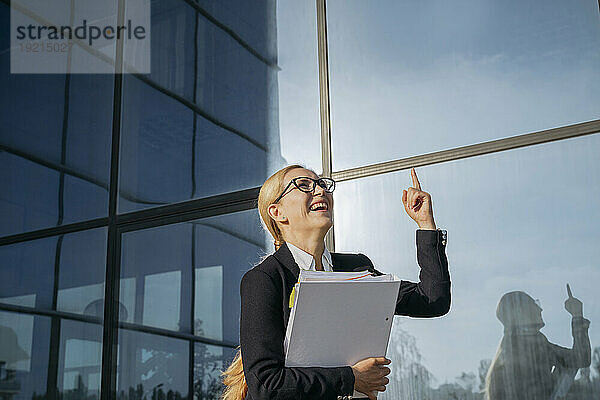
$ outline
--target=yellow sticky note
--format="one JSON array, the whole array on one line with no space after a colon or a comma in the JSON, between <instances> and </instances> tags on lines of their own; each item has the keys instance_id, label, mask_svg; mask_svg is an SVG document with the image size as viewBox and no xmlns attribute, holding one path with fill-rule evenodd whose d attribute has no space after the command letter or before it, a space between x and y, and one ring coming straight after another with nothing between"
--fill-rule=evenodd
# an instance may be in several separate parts
<instances>
[{"instance_id":1,"label":"yellow sticky note","mask_svg":"<svg viewBox=\"0 0 600 400\"><path fill-rule=\"evenodd\" d=\"M290 295L289 304L289 308L292 308L294 304L295 292L295 288L294 286Z\"/></svg>"}]
</instances>

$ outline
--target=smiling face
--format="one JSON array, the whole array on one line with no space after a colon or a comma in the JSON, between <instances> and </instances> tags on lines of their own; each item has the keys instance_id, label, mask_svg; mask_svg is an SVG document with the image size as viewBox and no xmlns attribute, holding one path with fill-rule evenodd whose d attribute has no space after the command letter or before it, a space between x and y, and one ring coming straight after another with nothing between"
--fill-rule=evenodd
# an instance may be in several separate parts
<instances>
[{"instance_id":1,"label":"smiling face","mask_svg":"<svg viewBox=\"0 0 600 400\"><path fill-rule=\"evenodd\" d=\"M270 205L268 209L269 214L278 224L284 236L289 235L292 231L294 236L301 235L311 235L318 234L324 236L333 224L332 212L333 208L333 197L331 193L327 193L323 187L317 185L312 193L303 192L292 183L286 190L284 196L276 203ZM302 168L294 168L286 173L284 177L284 188L295 178L300 177L308 177L319 180L319 176L312 171Z\"/></svg>"}]
</instances>

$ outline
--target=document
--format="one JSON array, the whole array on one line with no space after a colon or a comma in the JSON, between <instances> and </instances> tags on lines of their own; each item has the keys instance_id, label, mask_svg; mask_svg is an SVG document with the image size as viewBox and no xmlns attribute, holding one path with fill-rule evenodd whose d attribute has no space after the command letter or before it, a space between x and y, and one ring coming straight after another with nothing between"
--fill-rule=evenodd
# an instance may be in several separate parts
<instances>
[{"instance_id":1,"label":"document","mask_svg":"<svg viewBox=\"0 0 600 400\"><path fill-rule=\"evenodd\" d=\"M389 339L400 283L399 279L392 275L373 276L366 272L338 272L306 271L302 270L293 292L292 306L284 343L285 367L328 367L351 366L364 358L385 356Z\"/></svg>"}]
</instances>

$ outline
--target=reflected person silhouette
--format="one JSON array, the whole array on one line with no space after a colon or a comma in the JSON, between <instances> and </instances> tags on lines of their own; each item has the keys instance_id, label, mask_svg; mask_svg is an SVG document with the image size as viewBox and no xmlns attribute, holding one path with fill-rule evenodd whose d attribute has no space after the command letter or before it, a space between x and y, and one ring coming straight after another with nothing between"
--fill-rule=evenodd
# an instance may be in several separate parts
<instances>
[{"instance_id":1,"label":"reflected person silhouette","mask_svg":"<svg viewBox=\"0 0 600 400\"><path fill-rule=\"evenodd\" d=\"M583 303L573 297L569 286L567 285L568 298L565 302L565 308L572 316L573 349L569 349L549 342L545 335L539 331L545 324L542 318L542 309L536 300L523 291L515 291L504 294L498 304L496 314L504 327L504 334L495 357L488 371L486 379L486 399L491 400L558 400L565 397L579 368L589 367L591 360L591 348L588 333L589 321L583 317Z\"/></svg>"}]
</instances>

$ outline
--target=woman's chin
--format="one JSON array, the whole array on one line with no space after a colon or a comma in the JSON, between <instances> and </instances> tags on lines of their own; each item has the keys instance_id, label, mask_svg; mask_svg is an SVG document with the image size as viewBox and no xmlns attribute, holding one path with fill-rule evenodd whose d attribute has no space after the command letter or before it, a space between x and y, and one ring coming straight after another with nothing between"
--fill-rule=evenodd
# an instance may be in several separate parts
<instances>
[{"instance_id":1,"label":"woman's chin","mask_svg":"<svg viewBox=\"0 0 600 400\"><path fill-rule=\"evenodd\" d=\"M315 215L319 220L326 221L332 221L332 217L330 213L328 212L317 212L319 213L315 213Z\"/></svg>"},{"instance_id":2,"label":"woman's chin","mask_svg":"<svg viewBox=\"0 0 600 400\"><path fill-rule=\"evenodd\" d=\"M313 214L311 220L315 222L314 223L319 225L320 226L330 226L333 224L333 220L331 214L328 212L313 212Z\"/></svg>"}]
</instances>

